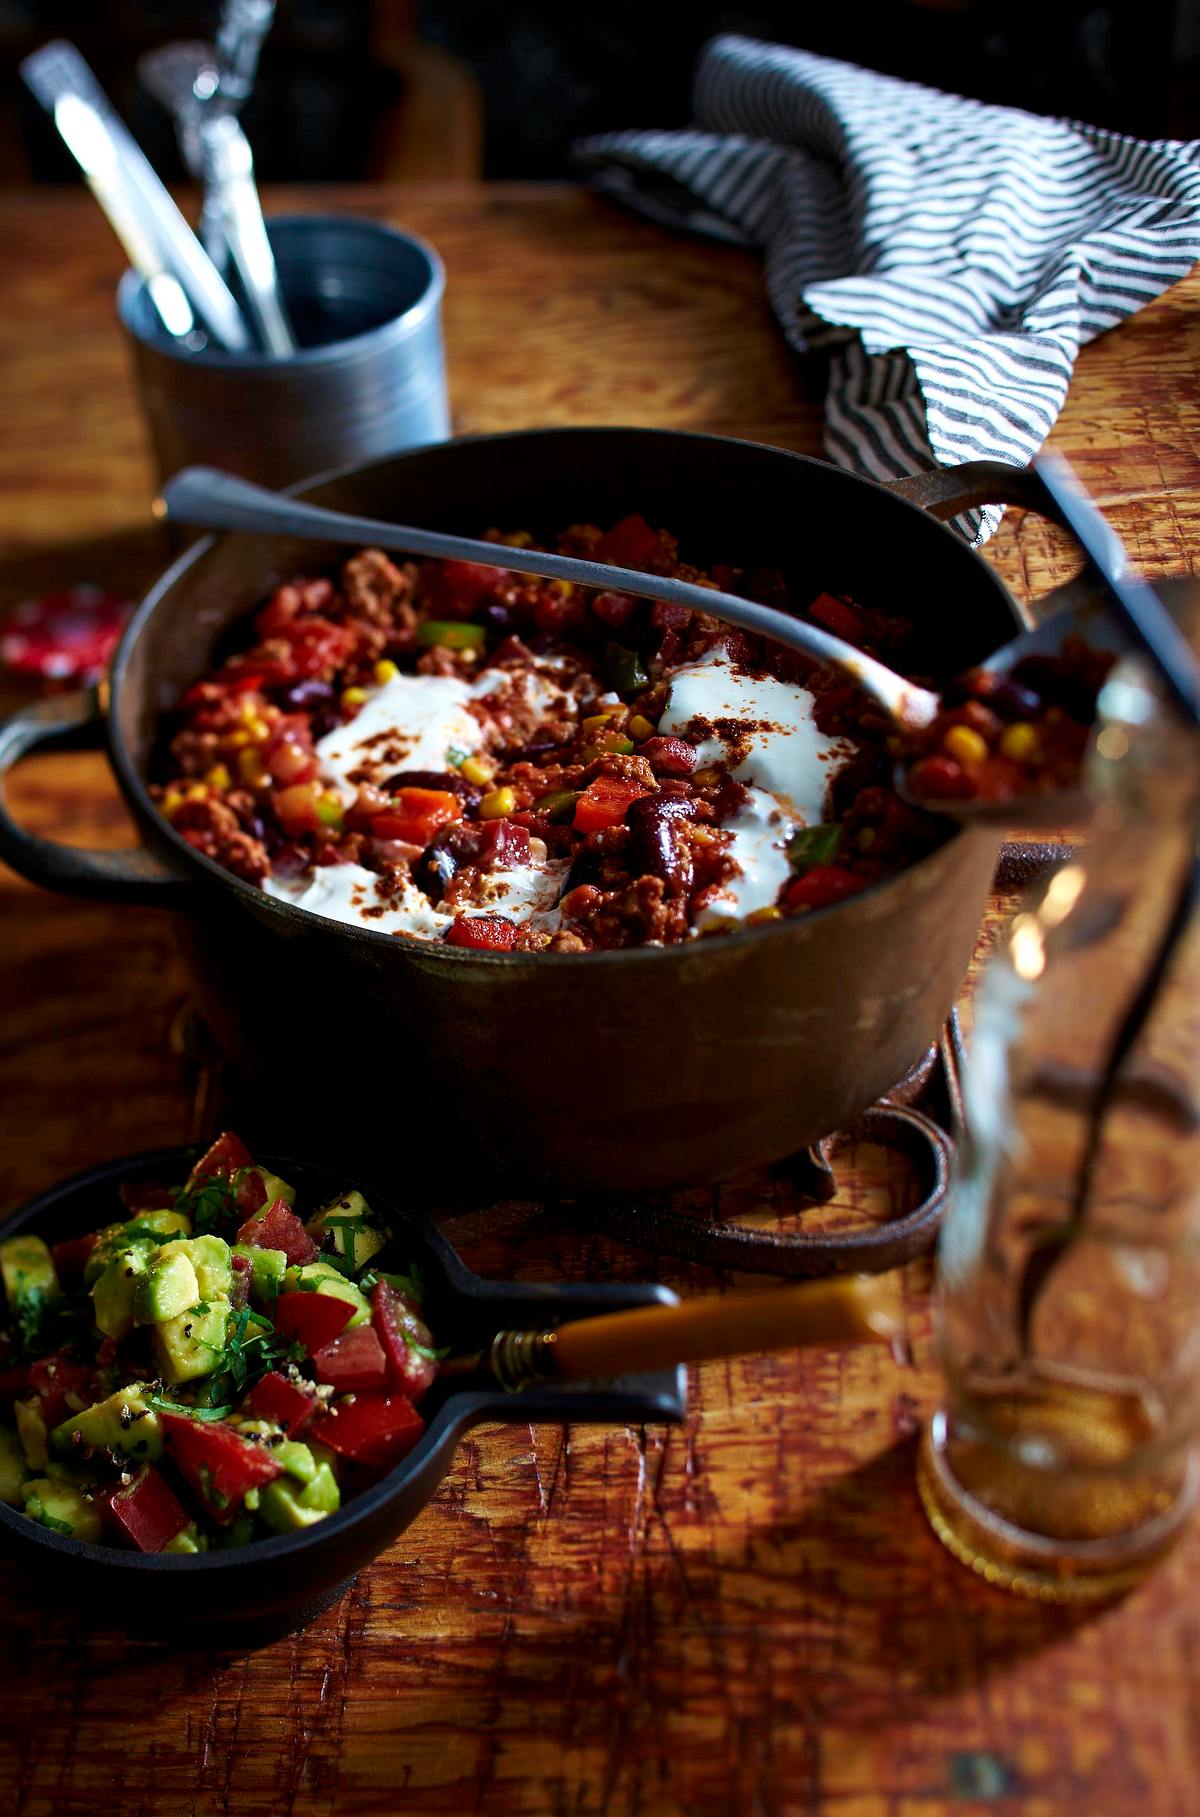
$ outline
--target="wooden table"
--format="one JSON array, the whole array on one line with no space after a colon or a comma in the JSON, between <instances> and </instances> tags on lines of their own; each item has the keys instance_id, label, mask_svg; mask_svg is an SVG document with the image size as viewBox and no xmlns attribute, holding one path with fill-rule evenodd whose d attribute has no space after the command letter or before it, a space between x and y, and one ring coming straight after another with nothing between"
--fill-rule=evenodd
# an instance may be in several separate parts
<instances>
[{"instance_id":1,"label":"wooden table","mask_svg":"<svg viewBox=\"0 0 1200 1817\"><path fill-rule=\"evenodd\" d=\"M177 1652L81 1628L68 1611L41 1606L7 1567L0 1709L0 1809L17 1817L438 1812L778 1814L825 1809L859 1817L888 1813L1192 1813L1200 1783L1200 1539L1193 1533L1158 1574L1119 1605L1086 1616L1028 1605L982 1588L931 1539L913 1491L913 1433L934 1395L924 1266L904 1279L914 1361L903 1368L883 1352L775 1357L700 1370L682 1430L487 1429L469 1438L436 1502L336 1607L306 1632L255 1653ZM753 257L669 235L563 186L316 193L277 200L359 210L412 226L436 241L448 265L447 324L456 428L475 431L563 421L688 425L820 452L820 403L771 324ZM0 450L1 602L71 579L139 585L162 555L146 520L149 467L111 309L119 256L91 200L75 194L0 199L4 268L0 347L8 433ZM190 1135L193 1081L168 1038L187 991L165 916L48 899L0 873L0 1201L7 1207L84 1163ZM1084 354L1055 437L1151 574L1189 571L1200 543L1200 277L1195 276ZM686 1294L717 1289L729 1280L584 1233L539 1206L503 1205L456 1219L449 1233L480 1271L537 1278L661 1277ZM125 823L97 758L59 756L28 765L13 793L31 825L91 842L123 843ZM1015 587L1039 593L1069 570L1062 542L1043 525L1011 513L986 555ZM883 1215L904 1187L885 1156L863 1150L846 1157L853 1188L837 1216ZM793 1210L776 1187L751 1179L722 1198L772 1221Z\"/></svg>"}]
</instances>

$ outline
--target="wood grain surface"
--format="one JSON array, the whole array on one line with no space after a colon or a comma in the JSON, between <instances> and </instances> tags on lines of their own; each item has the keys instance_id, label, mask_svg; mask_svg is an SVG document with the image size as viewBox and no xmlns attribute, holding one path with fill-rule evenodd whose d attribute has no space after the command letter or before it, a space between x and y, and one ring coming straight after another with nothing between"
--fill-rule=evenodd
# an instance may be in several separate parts
<instances>
[{"instance_id":1,"label":"wood grain surface","mask_svg":"<svg viewBox=\"0 0 1200 1817\"><path fill-rule=\"evenodd\" d=\"M15 1817L268 1817L425 1812L779 1817L824 1809L851 1817L1191 1814L1200 1798L1200 1542L1193 1532L1157 1574L1120 1603L1085 1615L1024 1604L978 1585L929 1535L913 1489L913 1436L938 1387L930 1353L927 1264L901 1279L912 1353L795 1354L694 1370L689 1422L679 1430L490 1428L468 1439L436 1501L334 1609L303 1633L255 1652L174 1650L82 1628L69 1609L40 1602L7 1564L0 1655L0 1811ZM570 421L702 427L820 453L819 379L784 350L752 256L661 232L566 186L281 193L278 204L358 210L413 227L435 241L448 264L447 327L456 428L475 431ZM165 555L147 519L151 474L111 303L121 257L89 198L41 194L0 198L0 376L8 409L0 455L0 607L34 589L89 579L137 590ZM196 1115L194 1074L177 1040L188 990L164 915L50 899L0 870L0 1207L8 1209L66 1172L138 1147L189 1138ZM1084 353L1055 437L1150 574L1192 571L1200 541L1200 278L1195 276ZM480 1272L532 1279L661 1278L685 1294L727 1289L734 1278L619 1245L552 1207L504 1203L453 1219L449 1236ZM26 764L11 794L31 827L81 842L123 844L127 826L99 758L72 754ZM1011 513L985 555L1018 591L1036 595L1071 571L1070 553L1047 526ZM837 1222L893 1216L909 1186L897 1158L863 1147L840 1155ZM819 1215L765 1176L723 1188L719 1208L773 1225Z\"/></svg>"}]
</instances>

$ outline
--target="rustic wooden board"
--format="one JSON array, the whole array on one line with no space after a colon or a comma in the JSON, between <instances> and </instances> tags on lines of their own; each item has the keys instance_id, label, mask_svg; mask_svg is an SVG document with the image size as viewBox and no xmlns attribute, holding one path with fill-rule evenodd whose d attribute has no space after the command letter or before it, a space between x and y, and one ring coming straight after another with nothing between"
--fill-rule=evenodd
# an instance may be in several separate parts
<instances>
[{"instance_id":1,"label":"rustic wooden board","mask_svg":"<svg viewBox=\"0 0 1200 1817\"><path fill-rule=\"evenodd\" d=\"M964 1813L1191 1813L1200 1781L1200 1543L1191 1535L1157 1576L1118 1606L1086 1616L1028 1606L980 1587L929 1536L913 1490L913 1432L937 1391L929 1344L928 1268L915 1265L902 1282L913 1354L773 1357L696 1371L687 1427L670 1431L489 1428L471 1436L435 1503L338 1605L305 1633L252 1654L178 1652L82 1629L69 1611L44 1605L6 1568L9 1614L0 1643L0 1809L17 1817L420 1812L779 1814L828 1808L851 1817ZM820 452L820 410L812 376L788 355L770 321L755 259L663 233L566 187L332 192L278 200L372 212L429 235L449 266L447 325L457 428L474 431L557 421L691 425ZM0 198L5 264L0 357L10 430L0 451L0 605L36 587L92 578L136 587L161 563L162 545L145 524L150 475L111 305L120 255L84 196ZM188 1138L194 1113L192 1074L169 1040L187 993L165 916L48 899L0 871L0 1206L9 1207L68 1171L132 1148ZM1068 454L1151 573L1191 571L1200 542L1200 278L1194 277L1084 354L1054 444ZM732 1278L617 1245L538 1205L501 1205L455 1219L449 1234L481 1272L534 1279L661 1278L686 1294L724 1289ZM32 826L87 842L122 844L126 822L97 758L60 755L27 766L12 793ZM1037 595L1071 570L1061 538L1014 512L987 552L1011 585ZM908 1183L896 1158L864 1148L841 1157L836 1219L886 1216L903 1206ZM768 1222L808 1215L779 1184L752 1178L723 1191L720 1208Z\"/></svg>"}]
</instances>

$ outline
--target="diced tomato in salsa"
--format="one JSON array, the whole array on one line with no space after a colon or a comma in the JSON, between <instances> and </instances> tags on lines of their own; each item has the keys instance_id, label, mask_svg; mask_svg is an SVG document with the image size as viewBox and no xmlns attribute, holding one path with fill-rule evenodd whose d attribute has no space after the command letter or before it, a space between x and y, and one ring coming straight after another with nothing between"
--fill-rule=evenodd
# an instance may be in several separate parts
<instances>
[{"instance_id":1,"label":"diced tomato in salsa","mask_svg":"<svg viewBox=\"0 0 1200 1817\"><path fill-rule=\"evenodd\" d=\"M596 548L597 559L619 566L639 568L648 566L661 556L662 545L660 536L641 515L634 513L623 518L601 538Z\"/></svg>"},{"instance_id":2,"label":"diced tomato in salsa","mask_svg":"<svg viewBox=\"0 0 1200 1817\"><path fill-rule=\"evenodd\" d=\"M312 1362L318 1379L344 1392L363 1390L381 1390L388 1385L388 1368L384 1352L376 1333L369 1324L346 1331L312 1355Z\"/></svg>"},{"instance_id":3,"label":"diced tomato in salsa","mask_svg":"<svg viewBox=\"0 0 1200 1817\"><path fill-rule=\"evenodd\" d=\"M282 1428L288 1437L292 1437L304 1427L320 1404L317 1398L275 1370L264 1375L245 1398L239 1411L246 1417L265 1420Z\"/></svg>"},{"instance_id":4,"label":"diced tomato in salsa","mask_svg":"<svg viewBox=\"0 0 1200 1817\"><path fill-rule=\"evenodd\" d=\"M188 1417L163 1412L160 1417L167 1449L177 1469L213 1519L220 1524L228 1524L237 1516L247 1492L270 1481L280 1474L282 1467L269 1450L218 1422L202 1422Z\"/></svg>"},{"instance_id":5,"label":"diced tomato in salsa","mask_svg":"<svg viewBox=\"0 0 1200 1817\"><path fill-rule=\"evenodd\" d=\"M64 1241L51 1246L51 1253L58 1276L62 1279L76 1279L81 1277L88 1258L97 1241L97 1235L93 1232L81 1237Z\"/></svg>"},{"instance_id":6,"label":"diced tomato in salsa","mask_svg":"<svg viewBox=\"0 0 1200 1817\"><path fill-rule=\"evenodd\" d=\"M313 1424L312 1435L340 1455L373 1469L386 1470L401 1460L416 1444L424 1429L424 1423L409 1400L401 1395L361 1392L349 1399L337 1402Z\"/></svg>"},{"instance_id":7,"label":"diced tomato in salsa","mask_svg":"<svg viewBox=\"0 0 1200 1817\"><path fill-rule=\"evenodd\" d=\"M152 1464L145 1464L127 1487L116 1486L102 1491L99 1499L108 1525L115 1530L115 1537L132 1544L135 1549L144 1553L159 1553L189 1524L190 1516L159 1471Z\"/></svg>"},{"instance_id":8,"label":"diced tomato in salsa","mask_svg":"<svg viewBox=\"0 0 1200 1817\"><path fill-rule=\"evenodd\" d=\"M27 1371L28 1388L39 1395L47 1425L53 1427L68 1417L69 1413L89 1404L92 1399L96 1380L95 1371L90 1365L81 1364L59 1352L29 1363ZM72 1407L71 1396L77 1405Z\"/></svg>"},{"instance_id":9,"label":"diced tomato in salsa","mask_svg":"<svg viewBox=\"0 0 1200 1817\"><path fill-rule=\"evenodd\" d=\"M429 597L436 605L436 614L463 618L470 617L480 605L496 596L512 579L511 572L505 568L448 559L427 569Z\"/></svg>"},{"instance_id":10,"label":"diced tomato in salsa","mask_svg":"<svg viewBox=\"0 0 1200 1817\"><path fill-rule=\"evenodd\" d=\"M219 1136L194 1166L187 1182L188 1191L213 1176L232 1177L238 1170L252 1165L252 1156L234 1132L227 1131Z\"/></svg>"},{"instance_id":11,"label":"diced tomato in salsa","mask_svg":"<svg viewBox=\"0 0 1200 1817\"><path fill-rule=\"evenodd\" d=\"M281 1294L275 1303L274 1324L277 1333L302 1344L310 1356L332 1341L344 1328L353 1314L353 1308L346 1300L317 1292L292 1291Z\"/></svg>"},{"instance_id":12,"label":"diced tomato in salsa","mask_svg":"<svg viewBox=\"0 0 1200 1817\"><path fill-rule=\"evenodd\" d=\"M414 1403L418 1402L437 1374L437 1363L432 1354L432 1336L413 1305L387 1282L380 1279L371 1293L372 1323L387 1359L388 1384L393 1391L401 1393Z\"/></svg>"},{"instance_id":13,"label":"diced tomato in salsa","mask_svg":"<svg viewBox=\"0 0 1200 1817\"><path fill-rule=\"evenodd\" d=\"M289 1265L303 1264L313 1260L318 1252L316 1244L305 1230L301 1221L283 1200L276 1200L263 1213L245 1221L237 1232L237 1240L241 1245L285 1251Z\"/></svg>"}]
</instances>

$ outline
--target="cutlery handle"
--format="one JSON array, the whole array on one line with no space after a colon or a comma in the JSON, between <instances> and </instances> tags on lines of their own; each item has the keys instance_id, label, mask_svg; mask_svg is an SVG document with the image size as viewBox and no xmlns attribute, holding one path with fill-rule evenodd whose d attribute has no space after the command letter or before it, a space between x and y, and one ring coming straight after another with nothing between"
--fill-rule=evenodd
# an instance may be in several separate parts
<instances>
[{"instance_id":1,"label":"cutlery handle","mask_svg":"<svg viewBox=\"0 0 1200 1817\"><path fill-rule=\"evenodd\" d=\"M581 1380L629 1375L689 1363L791 1348L893 1340L903 1329L894 1305L895 1290L877 1276L854 1276L767 1291L698 1299L672 1306L643 1308L575 1321L548 1332L502 1332L492 1344L492 1368L507 1387L520 1387L537 1380Z\"/></svg>"}]
</instances>

